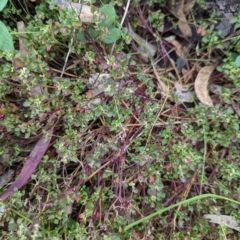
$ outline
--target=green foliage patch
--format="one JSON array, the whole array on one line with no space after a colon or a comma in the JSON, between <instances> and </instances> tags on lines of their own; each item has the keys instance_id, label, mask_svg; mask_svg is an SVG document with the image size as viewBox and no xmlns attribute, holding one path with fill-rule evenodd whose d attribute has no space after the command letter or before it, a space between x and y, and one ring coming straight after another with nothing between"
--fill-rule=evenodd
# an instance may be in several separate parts
<instances>
[{"instance_id":1,"label":"green foliage patch","mask_svg":"<svg viewBox=\"0 0 240 240\"><path fill-rule=\"evenodd\" d=\"M17 190L5 201L0 201L0 230L3 239L180 239L238 239L240 233L226 225L211 225L203 218L204 214L215 214L232 216L235 220L240 220L239 207L240 197L239 178L240 174L239 153L240 146L239 115L239 89L240 85L239 62L239 35L232 36L230 40L232 44L227 50L222 47L225 41L218 32L207 31L201 42L199 55L191 45L185 60L186 67L192 75L188 78L180 70L178 78L172 77L180 66L174 64L169 54L175 51L172 43L166 41L159 33L165 18L169 17L166 8L160 12L166 1L150 1L142 5L142 1L132 1L129 8L126 23L130 23L137 33L150 42L157 43L161 56L158 63L145 62L137 45L120 22L125 9L125 1L106 1L96 4L95 0L87 3L100 11L98 20L88 23L80 22L73 9L58 6L55 1L25 2L1 1L0 6L3 16L0 25L0 36L4 32L5 40L0 38L0 100L0 196L19 174L32 150L42 136L50 129L54 129L52 139L47 151L28 183L22 188ZM217 69L212 75L208 83L219 86L215 91L208 91L215 105L211 108L199 102L193 93L193 102L176 102L175 95L177 81L188 88L183 94L194 91L193 86L194 80L199 70L209 60L206 56L215 55L221 58ZM23 19L26 27L26 46L28 50L27 56L23 56L18 47L18 33L14 32L16 39L13 46L11 35L5 25L11 18L15 20ZM15 174L6 182L6 173L11 169ZM160 83L164 82L167 89L164 98ZM207 19L196 19L196 24L202 24ZM235 22L237 30L239 21L237 17Z\"/></svg>"}]
</instances>

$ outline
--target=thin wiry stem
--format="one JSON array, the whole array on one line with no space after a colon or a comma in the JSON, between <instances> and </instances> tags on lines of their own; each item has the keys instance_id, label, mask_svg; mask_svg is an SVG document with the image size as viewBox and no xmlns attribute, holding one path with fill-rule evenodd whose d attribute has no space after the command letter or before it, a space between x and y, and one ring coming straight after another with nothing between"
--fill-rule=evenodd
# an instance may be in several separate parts
<instances>
[{"instance_id":1,"label":"thin wiry stem","mask_svg":"<svg viewBox=\"0 0 240 240\"><path fill-rule=\"evenodd\" d=\"M127 2L123 17L122 18L120 25L119 29L120 28L121 29L125 20L125 19L127 15L131 0L127 0L129 1ZM116 40L113 44L111 51L111 55L113 52L116 44Z\"/></svg>"}]
</instances>

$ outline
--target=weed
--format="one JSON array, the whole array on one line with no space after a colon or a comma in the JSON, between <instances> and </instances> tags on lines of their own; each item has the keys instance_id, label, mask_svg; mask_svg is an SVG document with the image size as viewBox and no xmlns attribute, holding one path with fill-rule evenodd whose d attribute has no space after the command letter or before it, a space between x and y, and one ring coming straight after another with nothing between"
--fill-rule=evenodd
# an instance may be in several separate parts
<instances>
[{"instance_id":1,"label":"weed","mask_svg":"<svg viewBox=\"0 0 240 240\"><path fill-rule=\"evenodd\" d=\"M0 227L3 239L136 239L196 239L200 238L219 239L235 237L239 235L236 230L220 225L211 226L203 217L206 213L227 215L239 220L239 178L240 174L239 157L240 141L238 108L233 104L239 101L239 37L237 32L228 39L221 39L221 33L209 28L202 38L199 54L194 50L195 42L175 31L178 27L173 13L169 12L165 1L132 1L128 8L124 1L104 1L98 4L94 1L84 1L91 6L94 21L81 22L74 9L56 5L56 1L43 1L39 2L9 1L3 11L2 22L7 23L11 17L15 21L23 20L26 26L25 42L28 50L27 57L22 54L18 45L19 33L15 31L15 25L10 23L15 49L0 45L0 73L0 119L0 173L4 176L9 169L14 171L16 179L39 139L50 129L55 129L48 149L28 183L16 191L5 201L0 201ZM218 85L217 90L209 92L215 106L210 107L198 102L193 93L193 101L180 104L175 99L175 81L189 87L181 95L193 90L194 79L208 57L212 55L222 59L208 83ZM142 57L138 47L127 30L130 22L135 31L154 43L158 44L158 54L164 64L147 63ZM165 35L180 34L175 39L184 51L184 70L175 66L174 44L165 40ZM205 27L219 20L214 14L208 19L187 19L193 25ZM169 30L162 27L167 16L175 26ZM231 40L231 48L224 50L224 43ZM0 189L1 195L8 187L6 182ZM107 74L106 82L101 82L101 74ZM237 17L233 19L237 30L239 22ZM89 78L98 75L93 85ZM192 15L196 13L198 9L194 9ZM197 1L202 6L204 1Z\"/></svg>"}]
</instances>

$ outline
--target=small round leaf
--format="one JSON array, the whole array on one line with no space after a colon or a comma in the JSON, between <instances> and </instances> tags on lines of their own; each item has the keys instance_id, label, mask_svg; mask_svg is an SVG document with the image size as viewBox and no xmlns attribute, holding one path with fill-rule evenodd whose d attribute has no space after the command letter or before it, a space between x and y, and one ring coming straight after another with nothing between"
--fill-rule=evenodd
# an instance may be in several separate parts
<instances>
[{"instance_id":1,"label":"small round leaf","mask_svg":"<svg viewBox=\"0 0 240 240\"><path fill-rule=\"evenodd\" d=\"M77 34L77 38L80 42L81 41L85 42L86 40L86 38L83 32L81 31L80 30Z\"/></svg>"},{"instance_id":2,"label":"small round leaf","mask_svg":"<svg viewBox=\"0 0 240 240\"><path fill-rule=\"evenodd\" d=\"M93 38L93 39L97 37L97 33L95 29L91 28L90 29L89 27L88 32L91 38Z\"/></svg>"},{"instance_id":3,"label":"small round leaf","mask_svg":"<svg viewBox=\"0 0 240 240\"><path fill-rule=\"evenodd\" d=\"M113 5L109 4L107 4L103 6L100 10L100 11L102 14L102 18L99 25L103 27L108 27L112 25L116 17L117 16L114 8Z\"/></svg>"},{"instance_id":4,"label":"small round leaf","mask_svg":"<svg viewBox=\"0 0 240 240\"><path fill-rule=\"evenodd\" d=\"M119 39L121 35L121 30L117 28L112 28L110 29L109 29L108 33L105 35L104 36L102 40L104 43L109 44L113 43Z\"/></svg>"}]
</instances>

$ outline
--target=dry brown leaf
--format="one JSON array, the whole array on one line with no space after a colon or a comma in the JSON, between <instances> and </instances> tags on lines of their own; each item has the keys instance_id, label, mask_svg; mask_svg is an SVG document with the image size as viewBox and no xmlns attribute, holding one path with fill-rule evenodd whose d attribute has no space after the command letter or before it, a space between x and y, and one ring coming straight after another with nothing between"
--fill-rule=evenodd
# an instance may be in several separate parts
<instances>
[{"instance_id":1,"label":"dry brown leaf","mask_svg":"<svg viewBox=\"0 0 240 240\"><path fill-rule=\"evenodd\" d=\"M179 41L177 41L175 36L170 36L166 38L163 39L170 43L175 47L175 51L178 57L183 57L184 53L183 51L183 47Z\"/></svg>"},{"instance_id":2,"label":"dry brown leaf","mask_svg":"<svg viewBox=\"0 0 240 240\"><path fill-rule=\"evenodd\" d=\"M209 65L211 66L206 66L201 69L198 74L195 80L194 86L196 95L201 102L211 107L213 107L213 103L209 95L208 86L208 81L210 77L216 66L217 65Z\"/></svg>"},{"instance_id":3,"label":"dry brown leaf","mask_svg":"<svg viewBox=\"0 0 240 240\"><path fill-rule=\"evenodd\" d=\"M186 21L186 19L185 17L185 21L179 20L178 21L178 26L184 36L188 37L192 36L192 31L190 27Z\"/></svg>"},{"instance_id":4,"label":"dry brown leaf","mask_svg":"<svg viewBox=\"0 0 240 240\"><path fill-rule=\"evenodd\" d=\"M197 30L197 33L201 35L201 36L205 36L206 35L206 31L203 27L199 27Z\"/></svg>"},{"instance_id":5,"label":"dry brown leaf","mask_svg":"<svg viewBox=\"0 0 240 240\"><path fill-rule=\"evenodd\" d=\"M50 143L51 137L51 135L53 131L53 129L52 129L46 134L50 134L50 138L46 139L46 135L43 135L37 143L31 152L28 158L25 163L21 172L17 178L12 184L0 197L0 201L2 201L6 199L14 193L14 190L18 189L25 185L35 170L45 153Z\"/></svg>"},{"instance_id":6,"label":"dry brown leaf","mask_svg":"<svg viewBox=\"0 0 240 240\"><path fill-rule=\"evenodd\" d=\"M170 43L175 47L175 51L178 57L183 57L184 55L183 48L182 44L178 41L176 40L176 36L170 36L166 38L163 39Z\"/></svg>"},{"instance_id":7,"label":"dry brown leaf","mask_svg":"<svg viewBox=\"0 0 240 240\"><path fill-rule=\"evenodd\" d=\"M194 6L195 5L195 1L193 0L186 0L184 6L183 10L186 15L190 13L190 12Z\"/></svg>"},{"instance_id":8,"label":"dry brown leaf","mask_svg":"<svg viewBox=\"0 0 240 240\"><path fill-rule=\"evenodd\" d=\"M192 36L192 32L191 28L187 22L186 16L190 11L191 9L194 5L194 3L190 0L185 3L185 1L184 0L180 0L175 6L174 8L170 10L178 19L178 26L184 36L188 37Z\"/></svg>"},{"instance_id":9,"label":"dry brown leaf","mask_svg":"<svg viewBox=\"0 0 240 240\"><path fill-rule=\"evenodd\" d=\"M175 51L178 57L183 57L184 53L183 55L183 48L179 41L175 40L173 41L172 42L172 43L175 47L176 50Z\"/></svg>"}]
</instances>

